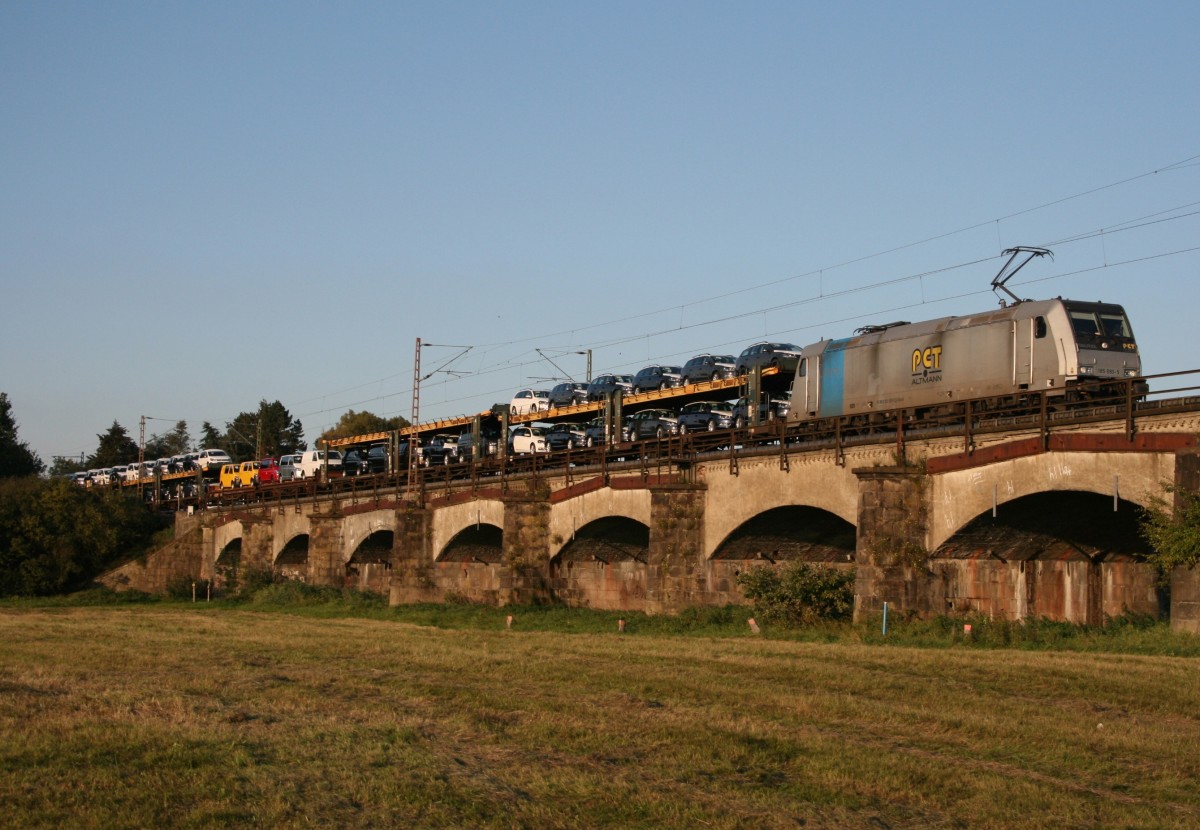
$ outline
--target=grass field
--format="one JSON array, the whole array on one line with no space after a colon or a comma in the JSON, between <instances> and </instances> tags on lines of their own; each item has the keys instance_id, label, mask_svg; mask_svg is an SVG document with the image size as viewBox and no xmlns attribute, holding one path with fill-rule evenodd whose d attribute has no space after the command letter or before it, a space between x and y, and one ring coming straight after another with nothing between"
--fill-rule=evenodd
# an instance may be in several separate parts
<instances>
[{"instance_id":1,"label":"grass field","mask_svg":"<svg viewBox=\"0 0 1200 830\"><path fill-rule=\"evenodd\" d=\"M90 607L0 606L0 827L125 827L846 828L986 827L990 828L1200 827L1200 664L1194 657L965 647L921 648L853 641L815 642L739 636L678 636L644 630L567 632L495 626L497 611L475 627L444 628L380 618L283 614L243 607L165 604Z\"/></svg>"}]
</instances>

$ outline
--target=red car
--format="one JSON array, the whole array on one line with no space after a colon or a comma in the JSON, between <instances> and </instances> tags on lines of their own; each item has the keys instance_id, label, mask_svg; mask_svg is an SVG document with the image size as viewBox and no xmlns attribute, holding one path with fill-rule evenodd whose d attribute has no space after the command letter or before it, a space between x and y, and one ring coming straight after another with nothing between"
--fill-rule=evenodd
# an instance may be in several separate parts
<instances>
[{"instance_id":1,"label":"red car","mask_svg":"<svg viewBox=\"0 0 1200 830\"><path fill-rule=\"evenodd\" d=\"M260 460L257 474L258 484L265 484L280 482L280 474L278 462L272 458Z\"/></svg>"}]
</instances>

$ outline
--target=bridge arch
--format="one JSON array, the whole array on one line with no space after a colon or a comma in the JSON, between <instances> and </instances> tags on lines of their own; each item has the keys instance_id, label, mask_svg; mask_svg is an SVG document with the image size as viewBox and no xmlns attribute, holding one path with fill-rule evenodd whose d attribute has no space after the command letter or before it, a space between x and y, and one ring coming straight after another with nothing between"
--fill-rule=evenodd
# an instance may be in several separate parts
<instances>
[{"instance_id":1,"label":"bridge arch","mask_svg":"<svg viewBox=\"0 0 1200 830\"><path fill-rule=\"evenodd\" d=\"M1038 493L1070 490L1090 493L1126 501L1146 507L1153 497L1162 493L1162 482L1174 480L1174 457L1172 453L1119 453L1049 452L931 476L930 509L926 548L935 550L977 517L1009 502Z\"/></svg>"},{"instance_id":2,"label":"bridge arch","mask_svg":"<svg viewBox=\"0 0 1200 830\"><path fill-rule=\"evenodd\" d=\"M577 529L550 560L549 574L552 587L557 597L571 605L607 609L629 609L645 607L646 596L650 530L647 524L625 516L606 516L591 521Z\"/></svg>"},{"instance_id":3,"label":"bridge arch","mask_svg":"<svg viewBox=\"0 0 1200 830\"><path fill-rule=\"evenodd\" d=\"M551 505L549 522L550 556L552 560L578 535L581 529L601 519L623 518L648 528L651 520L651 492L648 488L630 489L601 488Z\"/></svg>"},{"instance_id":4,"label":"bridge arch","mask_svg":"<svg viewBox=\"0 0 1200 830\"><path fill-rule=\"evenodd\" d=\"M858 522L858 482L849 466L833 463L831 458L819 457L792 461L788 472L781 472L779 459L774 457L748 460L739 463L736 475L729 474L728 463L711 462L701 471L708 490L706 499L704 553L705 559L712 559L721 544L746 523L774 508L797 506L811 507L835 517L852 526Z\"/></svg>"},{"instance_id":5,"label":"bridge arch","mask_svg":"<svg viewBox=\"0 0 1200 830\"><path fill-rule=\"evenodd\" d=\"M504 527L504 503L498 499L476 499L464 503L444 506L433 511L431 547L433 557L436 562L455 538L469 528L485 525L490 525L500 528Z\"/></svg>"},{"instance_id":6,"label":"bridge arch","mask_svg":"<svg viewBox=\"0 0 1200 830\"><path fill-rule=\"evenodd\" d=\"M349 563L360 548L369 540L374 539L378 544L378 534L386 532L390 537L395 531L395 510L372 510L347 515L342 522L343 561Z\"/></svg>"},{"instance_id":7,"label":"bridge arch","mask_svg":"<svg viewBox=\"0 0 1200 830\"><path fill-rule=\"evenodd\" d=\"M1050 490L1019 497L977 515L933 551L931 565L942 576L951 610L980 611L1016 619L1043 617L1094 624L1129 611L1157 616L1164 611L1165 598L1161 595L1154 570L1143 562L1148 547L1140 532L1140 515L1136 504L1118 497L1080 490Z\"/></svg>"},{"instance_id":8,"label":"bridge arch","mask_svg":"<svg viewBox=\"0 0 1200 830\"><path fill-rule=\"evenodd\" d=\"M283 545L274 559L273 564L274 571L281 576L299 581L307 581L308 571L310 537L308 533L301 533L292 537Z\"/></svg>"},{"instance_id":9,"label":"bridge arch","mask_svg":"<svg viewBox=\"0 0 1200 830\"><path fill-rule=\"evenodd\" d=\"M721 541L711 558L717 560L752 560L772 562L798 560L842 565L854 561L856 545L856 527L838 516L825 510L805 505L787 505L763 511L744 522Z\"/></svg>"},{"instance_id":10,"label":"bridge arch","mask_svg":"<svg viewBox=\"0 0 1200 830\"><path fill-rule=\"evenodd\" d=\"M497 525L486 523L480 523L467 526L452 538L443 550L435 554L435 562L455 562L493 564L503 561L503 529Z\"/></svg>"},{"instance_id":11,"label":"bridge arch","mask_svg":"<svg viewBox=\"0 0 1200 830\"><path fill-rule=\"evenodd\" d=\"M350 556L345 567L346 586L386 595L390 587L391 561L394 544L394 531L390 529L381 529L372 533L352 548Z\"/></svg>"}]
</instances>

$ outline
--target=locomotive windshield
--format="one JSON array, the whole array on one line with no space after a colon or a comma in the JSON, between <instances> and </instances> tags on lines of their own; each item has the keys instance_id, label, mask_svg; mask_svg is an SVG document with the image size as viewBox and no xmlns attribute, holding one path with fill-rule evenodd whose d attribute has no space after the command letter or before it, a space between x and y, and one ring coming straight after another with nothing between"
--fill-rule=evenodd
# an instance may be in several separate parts
<instances>
[{"instance_id":1,"label":"locomotive windshield","mask_svg":"<svg viewBox=\"0 0 1200 830\"><path fill-rule=\"evenodd\" d=\"M1076 341L1079 348L1114 349L1128 351L1136 351L1136 346L1128 320L1122 308L1117 306L1094 303L1069 303L1067 307Z\"/></svg>"}]
</instances>

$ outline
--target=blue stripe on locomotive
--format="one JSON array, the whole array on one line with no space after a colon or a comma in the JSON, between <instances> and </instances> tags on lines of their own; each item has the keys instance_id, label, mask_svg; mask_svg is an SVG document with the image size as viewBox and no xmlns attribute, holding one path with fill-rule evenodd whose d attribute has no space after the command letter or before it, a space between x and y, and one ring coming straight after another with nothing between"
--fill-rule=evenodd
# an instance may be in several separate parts
<instances>
[{"instance_id":1,"label":"blue stripe on locomotive","mask_svg":"<svg viewBox=\"0 0 1200 830\"><path fill-rule=\"evenodd\" d=\"M818 415L822 417L838 416L843 414L844 398L844 381L845 373L844 366L845 348L850 343L850 339L830 341L825 348L821 357L820 376L820 395Z\"/></svg>"}]
</instances>

